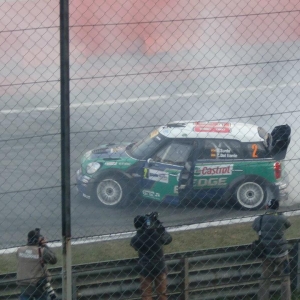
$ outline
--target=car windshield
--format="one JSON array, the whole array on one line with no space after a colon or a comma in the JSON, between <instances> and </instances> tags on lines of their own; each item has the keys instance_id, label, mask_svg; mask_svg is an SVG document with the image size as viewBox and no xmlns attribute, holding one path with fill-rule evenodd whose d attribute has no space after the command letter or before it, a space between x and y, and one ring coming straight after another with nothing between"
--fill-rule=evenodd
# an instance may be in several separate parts
<instances>
[{"instance_id":1,"label":"car windshield","mask_svg":"<svg viewBox=\"0 0 300 300\"><path fill-rule=\"evenodd\" d=\"M151 133L151 134L142 140L133 145L128 151L131 156L137 159L145 159L150 157L154 151L155 151L165 142L166 138L166 137L159 134L156 130L152 132Z\"/></svg>"}]
</instances>

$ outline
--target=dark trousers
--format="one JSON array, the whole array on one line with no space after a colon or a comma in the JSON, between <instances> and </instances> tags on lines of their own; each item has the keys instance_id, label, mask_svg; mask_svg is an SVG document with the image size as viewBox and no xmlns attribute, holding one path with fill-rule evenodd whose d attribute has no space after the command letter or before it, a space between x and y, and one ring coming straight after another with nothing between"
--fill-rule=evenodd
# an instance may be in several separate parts
<instances>
[{"instance_id":1,"label":"dark trousers","mask_svg":"<svg viewBox=\"0 0 300 300\"><path fill-rule=\"evenodd\" d=\"M158 297L157 299L160 300L167 300L167 274L165 273L161 273L161 274L157 276L153 279L152 277L145 277L141 276L140 278L142 295L142 300L152 300L152 286L154 285L156 293Z\"/></svg>"},{"instance_id":2,"label":"dark trousers","mask_svg":"<svg viewBox=\"0 0 300 300\"><path fill-rule=\"evenodd\" d=\"M278 258L265 258L262 264L262 272L261 281L258 293L258 300L269 300L269 291L272 279L279 278L281 282L281 300L291 300L290 276L290 273L288 255Z\"/></svg>"}]
</instances>

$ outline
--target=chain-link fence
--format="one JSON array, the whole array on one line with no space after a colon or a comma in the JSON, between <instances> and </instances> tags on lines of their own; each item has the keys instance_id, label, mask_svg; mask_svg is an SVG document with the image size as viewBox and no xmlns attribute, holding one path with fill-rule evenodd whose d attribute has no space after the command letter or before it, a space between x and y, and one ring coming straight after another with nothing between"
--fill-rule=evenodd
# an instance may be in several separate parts
<instances>
[{"instance_id":1,"label":"chain-link fence","mask_svg":"<svg viewBox=\"0 0 300 300\"><path fill-rule=\"evenodd\" d=\"M212 225L228 225L253 221L256 216L263 214L266 203L273 198L280 199L280 210L290 216L297 216L300 205L298 173L300 169L298 153L300 137L297 130L299 122L299 40L300 4L296 1L198 1L101 0L87 1L72 0L69 4L70 94L71 230L73 243L82 244L86 252L94 253L95 249L104 247L107 251L93 263L123 259L134 252L128 241L114 247L123 247L124 255L103 246L104 241L132 237L135 230L133 218L157 211L167 230L175 233L190 229L208 228ZM3 278L10 278L7 274L16 271L15 256L8 255L27 242L27 233L38 226L54 246L59 246L62 240L61 116L60 13L60 1L15 0L0 0L0 8L0 125L1 173L0 177L1 239ZM231 246L232 231L226 229L219 244L204 243L193 238L195 248L179 247L171 248L178 252L213 247ZM90 254L77 254L74 265L88 263ZM115 299L131 298L116 292ZM150 217L148 226L154 225Z\"/></svg>"}]
</instances>

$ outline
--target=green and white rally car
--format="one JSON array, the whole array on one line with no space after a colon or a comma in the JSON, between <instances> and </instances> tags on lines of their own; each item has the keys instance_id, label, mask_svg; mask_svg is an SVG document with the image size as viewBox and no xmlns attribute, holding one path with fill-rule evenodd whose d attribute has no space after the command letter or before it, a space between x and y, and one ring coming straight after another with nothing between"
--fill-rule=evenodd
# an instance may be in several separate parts
<instances>
[{"instance_id":1,"label":"green and white rally car","mask_svg":"<svg viewBox=\"0 0 300 300\"><path fill-rule=\"evenodd\" d=\"M252 210L261 208L269 198L275 197L281 200L288 199L287 184L284 174L284 159L290 142L291 128L287 125L276 126L271 133L256 125L240 123L224 122L179 121L170 123L155 130L138 143L106 144L84 154L81 160L81 167L77 172L77 187L82 196L88 199L94 199L104 206L121 207L127 206L134 199L145 199L178 204L190 201L198 203L202 201L220 201L243 209Z\"/></svg>"}]
</instances>

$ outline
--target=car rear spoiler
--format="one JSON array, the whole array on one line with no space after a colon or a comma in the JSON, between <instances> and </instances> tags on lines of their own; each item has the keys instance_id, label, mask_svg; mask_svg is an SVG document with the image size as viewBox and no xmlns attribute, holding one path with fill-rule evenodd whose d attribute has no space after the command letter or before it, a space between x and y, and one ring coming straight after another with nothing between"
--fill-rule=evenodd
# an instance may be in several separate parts
<instances>
[{"instance_id":1,"label":"car rear spoiler","mask_svg":"<svg viewBox=\"0 0 300 300\"><path fill-rule=\"evenodd\" d=\"M272 140L270 150L273 158L277 160L281 160L285 158L288 147L290 143L291 135L291 128L290 126L286 124L287 125L281 125L277 126L272 130L271 134Z\"/></svg>"}]
</instances>

